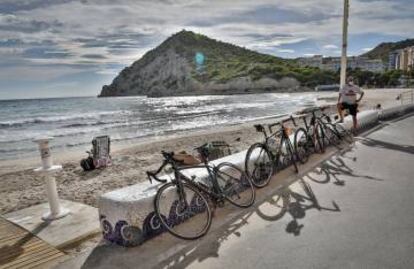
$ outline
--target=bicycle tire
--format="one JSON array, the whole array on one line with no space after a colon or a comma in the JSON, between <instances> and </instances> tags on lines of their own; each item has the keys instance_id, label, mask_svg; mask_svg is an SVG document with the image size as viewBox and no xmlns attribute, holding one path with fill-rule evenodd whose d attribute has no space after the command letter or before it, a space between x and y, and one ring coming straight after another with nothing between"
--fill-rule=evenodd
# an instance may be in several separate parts
<instances>
[{"instance_id":1,"label":"bicycle tire","mask_svg":"<svg viewBox=\"0 0 414 269\"><path fill-rule=\"evenodd\" d=\"M325 130L325 137L328 144L336 146L340 144L340 137L336 130L334 125L330 123L326 123L324 124Z\"/></svg>"},{"instance_id":2,"label":"bicycle tire","mask_svg":"<svg viewBox=\"0 0 414 269\"><path fill-rule=\"evenodd\" d=\"M177 183L170 182L165 184L158 190L154 200L154 206L155 212L165 230L178 238L186 240L194 240L203 236L207 233L211 225L212 217L211 210L207 200L199 191L197 188L189 184L183 182L182 187L186 197L183 200L180 196ZM167 204L161 204L161 200L166 200ZM191 191L193 194L191 197Z\"/></svg>"},{"instance_id":3,"label":"bicycle tire","mask_svg":"<svg viewBox=\"0 0 414 269\"><path fill-rule=\"evenodd\" d=\"M294 138L294 149L298 158L299 162L303 164L307 162L309 158L309 146L308 135L305 129L304 128L300 128L296 130Z\"/></svg>"},{"instance_id":4,"label":"bicycle tire","mask_svg":"<svg viewBox=\"0 0 414 269\"><path fill-rule=\"evenodd\" d=\"M342 124L335 124L334 126L340 138L348 143L353 143L354 140L353 135L350 131L345 129Z\"/></svg>"},{"instance_id":5,"label":"bicycle tire","mask_svg":"<svg viewBox=\"0 0 414 269\"><path fill-rule=\"evenodd\" d=\"M239 207L245 208L250 206L254 203L255 199L255 191L254 186L250 179L245 172L235 165L231 163L224 162L219 164L216 168L216 172L215 175L219 186L226 200L227 200L232 204Z\"/></svg>"},{"instance_id":6,"label":"bicycle tire","mask_svg":"<svg viewBox=\"0 0 414 269\"><path fill-rule=\"evenodd\" d=\"M261 188L269 184L271 178L274 172L273 155L269 151L265 145L261 143L254 143L248 150L246 154L245 165L245 169L246 173L250 178L254 186L258 188ZM261 162L260 159L263 155L263 162ZM258 158L255 158L254 154L258 155Z\"/></svg>"},{"instance_id":7,"label":"bicycle tire","mask_svg":"<svg viewBox=\"0 0 414 269\"><path fill-rule=\"evenodd\" d=\"M316 138L315 149L316 151L316 143L318 147L317 151L320 153L324 153L326 148L325 141L324 142L325 136L324 131L322 126L320 123L316 123L315 126L315 130L314 130Z\"/></svg>"},{"instance_id":8,"label":"bicycle tire","mask_svg":"<svg viewBox=\"0 0 414 269\"><path fill-rule=\"evenodd\" d=\"M284 141L285 152L288 153L283 157L286 158L288 160L285 166L286 167L290 166L288 165L293 165L295 171L297 174L299 170L296 161L297 155L295 151L294 150L293 146L290 141L291 140L288 140ZM288 137L287 139L289 139Z\"/></svg>"}]
</instances>

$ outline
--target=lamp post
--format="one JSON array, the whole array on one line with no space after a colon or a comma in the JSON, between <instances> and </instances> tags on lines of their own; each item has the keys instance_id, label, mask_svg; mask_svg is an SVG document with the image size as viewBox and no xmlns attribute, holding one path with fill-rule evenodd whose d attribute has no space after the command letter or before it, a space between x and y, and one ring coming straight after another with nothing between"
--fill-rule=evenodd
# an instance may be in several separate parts
<instances>
[{"instance_id":1,"label":"lamp post","mask_svg":"<svg viewBox=\"0 0 414 269\"><path fill-rule=\"evenodd\" d=\"M341 67L340 76L340 88L341 88L345 85L346 79L347 59L347 53L348 27L349 7L349 0L344 0L344 12L343 16L342 43Z\"/></svg>"},{"instance_id":2,"label":"lamp post","mask_svg":"<svg viewBox=\"0 0 414 269\"><path fill-rule=\"evenodd\" d=\"M41 167L35 169L34 171L39 173L43 175L45 179L45 184L47 196L50 208L50 212L48 212L42 216L42 220L49 221L57 219L62 218L69 214L70 212L69 210L61 207L59 202L55 178L53 174L58 171L62 170L62 165L53 165L52 159L49 146L49 141L53 139L52 137L46 137L44 138L35 139L34 142L38 144L39 149L42 163Z\"/></svg>"}]
</instances>

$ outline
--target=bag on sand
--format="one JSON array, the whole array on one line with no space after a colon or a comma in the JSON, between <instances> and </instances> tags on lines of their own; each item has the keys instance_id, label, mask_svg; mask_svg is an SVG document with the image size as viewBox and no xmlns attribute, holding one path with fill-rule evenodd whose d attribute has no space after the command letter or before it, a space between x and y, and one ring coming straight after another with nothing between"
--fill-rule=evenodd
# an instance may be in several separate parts
<instances>
[{"instance_id":1,"label":"bag on sand","mask_svg":"<svg viewBox=\"0 0 414 269\"><path fill-rule=\"evenodd\" d=\"M95 164L94 166L93 158L91 157L87 157L89 158L82 159L80 162L80 164L84 171L90 171L95 169Z\"/></svg>"},{"instance_id":2,"label":"bag on sand","mask_svg":"<svg viewBox=\"0 0 414 269\"><path fill-rule=\"evenodd\" d=\"M80 164L84 171L90 171L95 169L104 167L108 166L112 164L110 153L110 136L99 136L93 138L92 143L92 150L87 152L89 156L87 158L80 160Z\"/></svg>"}]
</instances>

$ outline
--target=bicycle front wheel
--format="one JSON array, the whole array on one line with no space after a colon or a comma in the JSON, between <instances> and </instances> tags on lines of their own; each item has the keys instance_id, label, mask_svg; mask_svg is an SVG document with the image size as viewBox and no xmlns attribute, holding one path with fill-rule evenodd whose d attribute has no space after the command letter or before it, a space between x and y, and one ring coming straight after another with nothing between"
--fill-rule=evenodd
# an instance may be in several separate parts
<instances>
[{"instance_id":1,"label":"bicycle front wheel","mask_svg":"<svg viewBox=\"0 0 414 269\"><path fill-rule=\"evenodd\" d=\"M216 178L222 192L222 193L227 200L234 205L240 207L247 207L251 206L254 202L255 198L255 192L254 187L249 177L239 168L235 165L230 163L222 163L217 166L216 171Z\"/></svg>"},{"instance_id":2,"label":"bicycle front wheel","mask_svg":"<svg viewBox=\"0 0 414 269\"><path fill-rule=\"evenodd\" d=\"M193 186L183 182L181 188L175 183L169 182L171 183L164 184L158 191L155 198L154 203L155 212L161 223L164 228L173 235L179 238L187 240L191 240L199 238L205 235L210 228L212 217L211 211L208 203L205 197Z\"/></svg>"},{"instance_id":3,"label":"bicycle front wheel","mask_svg":"<svg viewBox=\"0 0 414 269\"><path fill-rule=\"evenodd\" d=\"M260 143L256 143L251 146L248 150L246 155L245 166L245 170L247 174L251 179L254 186L260 188L266 186L269 182L273 174L274 170L273 158L266 146Z\"/></svg>"}]
</instances>

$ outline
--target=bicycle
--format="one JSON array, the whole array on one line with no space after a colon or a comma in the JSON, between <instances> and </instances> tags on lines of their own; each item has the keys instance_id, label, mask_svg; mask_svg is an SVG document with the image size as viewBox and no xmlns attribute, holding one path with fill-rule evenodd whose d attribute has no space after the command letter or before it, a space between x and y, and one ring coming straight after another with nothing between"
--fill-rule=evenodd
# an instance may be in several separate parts
<instances>
[{"instance_id":1,"label":"bicycle","mask_svg":"<svg viewBox=\"0 0 414 269\"><path fill-rule=\"evenodd\" d=\"M264 126L259 124L254 126L257 132L262 132L265 138L264 142L261 142L251 145L246 154L245 165L245 170L247 174L252 180L253 185L258 188L261 188L265 186L269 183L272 176L277 168L282 168L293 164L296 173L299 171L296 163L296 153L294 152L292 143L289 137L289 129L283 125L290 120L296 125L296 124L292 116L290 118L268 126L269 130L269 136ZM279 145L270 145L272 141L274 141L276 137L280 137ZM280 126L280 129L275 132L271 131L273 126Z\"/></svg>"},{"instance_id":2,"label":"bicycle","mask_svg":"<svg viewBox=\"0 0 414 269\"><path fill-rule=\"evenodd\" d=\"M319 108L319 111L320 109L322 115L318 118L321 123L324 127L326 129L330 131L330 135L327 135L327 139L328 138L330 143L334 145L339 145L341 140L351 143L353 142L353 136L352 132L348 130L341 124L337 122L333 123L330 117L324 113L324 108Z\"/></svg>"},{"instance_id":3,"label":"bicycle","mask_svg":"<svg viewBox=\"0 0 414 269\"><path fill-rule=\"evenodd\" d=\"M326 147L324 139L325 135L324 127L318 118L316 117L315 110L311 111L312 115L309 124L306 119L307 115L303 115L298 117L303 119L304 125L306 127L301 127L296 130L294 138L294 148L297 153L298 158L299 162L303 164L307 162L308 158L312 152L311 149L315 152L323 153Z\"/></svg>"},{"instance_id":4,"label":"bicycle","mask_svg":"<svg viewBox=\"0 0 414 269\"><path fill-rule=\"evenodd\" d=\"M173 152L162 152L164 159L163 163L157 171L147 171L147 176L151 183L153 179L164 184L159 188L154 199L154 207L155 213L163 227L170 233L179 238L187 240L191 240L199 238L205 235L211 226L212 214L209 202L203 194L207 195L215 205L222 206L225 200L236 206L244 208L253 205L255 198L255 191L252 182L241 169L230 163L225 162L215 166L208 164L208 151L205 145L201 147L197 148L203 161L198 165L182 166L175 158ZM188 177L183 174L184 170L190 169L201 168L208 170L208 179L203 182L195 181L196 176ZM174 176L168 184L166 179L162 179L156 176L168 165L172 166Z\"/></svg>"}]
</instances>

